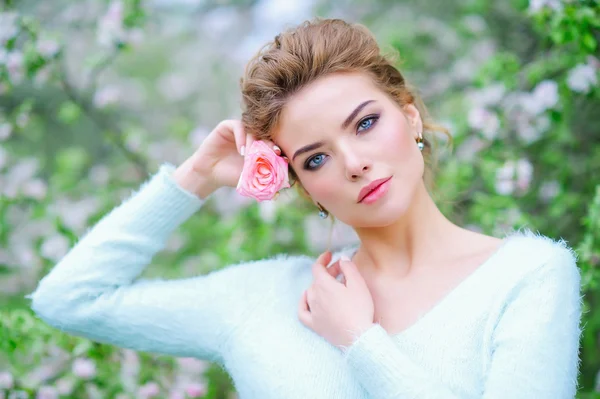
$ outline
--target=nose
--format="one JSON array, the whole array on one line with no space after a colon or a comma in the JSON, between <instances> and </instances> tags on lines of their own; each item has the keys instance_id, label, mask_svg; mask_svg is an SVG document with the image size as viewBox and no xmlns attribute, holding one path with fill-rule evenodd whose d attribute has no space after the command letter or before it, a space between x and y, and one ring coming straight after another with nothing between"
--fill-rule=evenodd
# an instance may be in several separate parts
<instances>
[{"instance_id":1,"label":"nose","mask_svg":"<svg viewBox=\"0 0 600 399\"><path fill-rule=\"evenodd\" d=\"M355 181L361 177L370 170L371 166L370 162L364 157L357 156L357 154L347 151L345 155L345 159L346 175L347 179L351 181Z\"/></svg>"}]
</instances>

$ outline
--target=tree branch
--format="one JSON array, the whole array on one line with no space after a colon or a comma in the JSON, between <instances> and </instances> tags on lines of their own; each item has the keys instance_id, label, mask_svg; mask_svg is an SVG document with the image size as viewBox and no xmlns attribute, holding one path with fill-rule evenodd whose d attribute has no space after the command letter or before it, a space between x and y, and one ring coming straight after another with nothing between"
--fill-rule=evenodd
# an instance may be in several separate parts
<instances>
[{"instance_id":1,"label":"tree branch","mask_svg":"<svg viewBox=\"0 0 600 399\"><path fill-rule=\"evenodd\" d=\"M77 104L90 120L100 129L102 133L107 134L111 142L122 152L124 156L134 164L141 178L147 177L149 172L146 160L139 154L128 149L122 137L122 132L115 126L111 124L104 119L99 117L90 104L79 96L75 89L69 81L64 63L58 62L59 66L60 82L65 94L73 103Z\"/></svg>"}]
</instances>

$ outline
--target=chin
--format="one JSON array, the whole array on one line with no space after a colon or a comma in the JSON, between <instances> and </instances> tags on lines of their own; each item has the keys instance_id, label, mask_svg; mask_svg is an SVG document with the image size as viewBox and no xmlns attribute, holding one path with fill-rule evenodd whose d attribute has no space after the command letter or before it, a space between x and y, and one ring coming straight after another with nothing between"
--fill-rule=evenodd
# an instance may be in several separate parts
<instances>
[{"instance_id":1,"label":"chin","mask_svg":"<svg viewBox=\"0 0 600 399\"><path fill-rule=\"evenodd\" d=\"M390 226L406 215L410 207L410 198L405 195L391 196L381 203L377 204L366 205L356 204L363 209L353 211L355 213L350 216L348 222L341 219L339 220L355 228L373 228Z\"/></svg>"}]
</instances>

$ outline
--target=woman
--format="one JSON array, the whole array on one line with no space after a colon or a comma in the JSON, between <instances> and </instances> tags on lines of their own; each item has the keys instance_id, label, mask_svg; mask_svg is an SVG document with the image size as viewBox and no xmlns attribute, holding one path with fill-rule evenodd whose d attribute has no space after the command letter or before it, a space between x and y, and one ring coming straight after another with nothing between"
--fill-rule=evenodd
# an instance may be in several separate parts
<instances>
[{"instance_id":1,"label":"woman","mask_svg":"<svg viewBox=\"0 0 600 399\"><path fill-rule=\"evenodd\" d=\"M221 122L190 158L177 168L166 164L130 198L103 218L61 261L30 296L33 308L42 319L67 332L137 350L196 357L219 362L228 370L242 398L573 398L577 387L580 306L579 275L574 253L566 244L522 229L499 238L472 232L452 223L437 209L427 189L432 148L426 135L440 129L428 121L424 108L365 28L338 20L313 20L281 34L250 62L241 83L245 108L241 121ZM330 213L355 229L361 244L322 255L315 260L305 256L283 256L231 266L204 276L180 280L135 281L176 228L198 210L213 191L223 186L235 187L241 180L245 151L258 142L267 143L288 163L289 173L325 218Z\"/></svg>"}]
</instances>

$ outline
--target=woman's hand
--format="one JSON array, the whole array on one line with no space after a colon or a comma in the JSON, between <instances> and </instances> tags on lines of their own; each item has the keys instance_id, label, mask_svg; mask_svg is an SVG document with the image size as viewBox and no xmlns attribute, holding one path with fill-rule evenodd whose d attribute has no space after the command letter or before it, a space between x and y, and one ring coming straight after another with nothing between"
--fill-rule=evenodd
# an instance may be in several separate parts
<instances>
[{"instance_id":1,"label":"woman's hand","mask_svg":"<svg viewBox=\"0 0 600 399\"><path fill-rule=\"evenodd\" d=\"M328 251L319 256L312 269L313 275L313 283L303 294L299 304L299 318L302 323L332 344L340 349L348 348L360 334L372 326L374 314L374 304L368 287L355 265L347 258L343 258L328 268L326 266L331 260L332 254ZM341 273L345 276L345 283L341 283L336 280L336 276Z\"/></svg>"},{"instance_id":2,"label":"woman's hand","mask_svg":"<svg viewBox=\"0 0 600 399\"><path fill-rule=\"evenodd\" d=\"M251 135L245 133L241 121L237 120L223 120L214 129L205 139L195 153L182 164L173 175L181 186L203 198L207 197L211 193L222 186L236 187L242 171L244 160L242 154L243 148L249 148L254 139ZM274 149L277 155L281 155L281 151L272 141L264 141Z\"/></svg>"}]
</instances>

